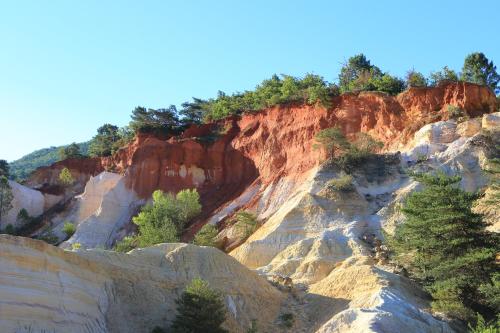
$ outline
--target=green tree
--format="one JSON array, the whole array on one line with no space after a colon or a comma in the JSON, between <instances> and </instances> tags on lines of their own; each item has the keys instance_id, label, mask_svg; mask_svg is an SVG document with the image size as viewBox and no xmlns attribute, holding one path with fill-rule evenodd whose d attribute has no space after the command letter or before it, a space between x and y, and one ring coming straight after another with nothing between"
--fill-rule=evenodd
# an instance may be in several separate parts
<instances>
[{"instance_id":1,"label":"green tree","mask_svg":"<svg viewBox=\"0 0 500 333\"><path fill-rule=\"evenodd\" d=\"M171 107L158 109L147 109L143 107L137 107L133 110L130 125L129 123L130 128L136 132L169 132L176 131L180 123L177 114L177 110L174 104L170 106Z\"/></svg>"},{"instance_id":2,"label":"green tree","mask_svg":"<svg viewBox=\"0 0 500 333\"><path fill-rule=\"evenodd\" d=\"M82 158L83 156L80 151L80 148L78 144L74 143L71 144L67 146L59 148L59 156L60 160L63 160L75 158Z\"/></svg>"},{"instance_id":3,"label":"green tree","mask_svg":"<svg viewBox=\"0 0 500 333\"><path fill-rule=\"evenodd\" d=\"M316 134L315 138L317 143L312 146L316 149L322 147L327 153L329 157L336 157L341 153L349 149L350 145L342 131L339 127L333 127L331 128L323 129Z\"/></svg>"},{"instance_id":4,"label":"green tree","mask_svg":"<svg viewBox=\"0 0 500 333\"><path fill-rule=\"evenodd\" d=\"M119 134L119 129L117 126L109 124L105 124L97 129L97 135L93 137L90 143L89 148L89 155L93 157L110 156L113 152L114 145L118 142L121 138Z\"/></svg>"},{"instance_id":5,"label":"green tree","mask_svg":"<svg viewBox=\"0 0 500 333\"><path fill-rule=\"evenodd\" d=\"M481 216L472 212L471 208L478 195L461 190L456 184L460 181L460 177L450 177L438 172L438 175L422 174L413 175L424 187L421 192L412 193L407 199L402 210L406 218L406 222L397 227L394 237L388 237L389 245L396 255L395 260L406 268L412 276L422 283L434 298L432 305L433 309L464 319L471 318L473 312L498 312L500 304L495 304L484 291L494 292L493 275L496 270L495 256L499 251L499 236L486 231L486 225Z\"/></svg>"},{"instance_id":6,"label":"green tree","mask_svg":"<svg viewBox=\"0 0 500 333\"><path fill-rule=\"evenodd\" d=\"M403 91L407 87L404 81L396 77L392 76L386 73L378 77L374 77L370 79L371 84L374 88L374 90L384 92L393 95L395 95Z\"/></svg>"},{"instance_id":7,"label":"green tree","mask_svg":"<svg viewBox=\"0 0 500 333\"><path fill-rule=\"evenodd\" d=\"M10 177L9 169L9 165L7 161L5 160L0 159L0 176Z\"/></svg>"},{"instance_id":8,"label":"green tree","mask_svg":"<svg viewBox=\"0 0 500 333\"><path fill-rule=\"evenodd\" d=\"M197 232L194 238L193 242L195 245L202 246L206 246L217 247L217 243L216 238L218 234L218 230L216 226L212 224L206 224Z\"/></svg>"},{"instance_id":9,"label":"green tree","mask_svg":"<svg viewBox=\"0 0 500 333\"><path fill-rule=\"evenodd\" d=\"M178 112L182 117L181 122L184 124L201 124L205 116L208 111L208 102L202 99L193 97L191 102L185 102L181 105L182 109Z\"/></svg>"},{"instance_id":10,"label":"green tree","mask_svg":"<svg viewBox=\"0 0 500 333\"><path fill-rule=\"evenodd\" d=\"M491 88L497 94L500 90L498 85L500 81L500 75L496 72L496 67L484 54L479 52L474 53L470 54L465 58L464 63L462 70L461 79L465 81L487 86Z\"/></svg>"},{"instance_id":11,"label":"green tree","mask_svg":"<svg viewBox=\"0 0 500 333\"><path fill-rule=\"evenodd\" d=\"M75 181L69 169L65 167L64 167L59 174L59 177L58 177L60 184L62 184L64 186L71 186Z\"/></svg>"},{"instance_id":12,"label":"green tree","mask_svg":"<svg viewBox=\"0 0 500 333\"><path fill-rule=\"evenodd\" d=\"M173 322L172 329L174 333L222 333L229 332L221 327L225 320L227 311L221 294L217 291L211 288L207 282L198 278L194 278L186 288L180 298L176 301L178 306L178 313Z\"/></svg>"},{"instance_id":13,"label":"green tree","mask_svg":"<svg viewBox=\"0 0 500 333\"><path fill-rule=\"evenodd\" d=\"M453 70L448 68L446 65L445 67L443 67L442 71L432 72L431 71L430 78L430 86L436 86L443 82L449 81L456 82L459 80L458 74Z\"/></svg>"},{"instance_id":14,"label":"green tree","mask_svg":"<svg viewBox=\"0 0 500 333\"><path fill-rule=\"evenodd\" d=\"M11 187L10 186L8 182L8 179L4 176L0 176L0 220L4 217L13 206L12 207L12 202L14 198Z\"/></svg>"},{"instance_id":15,"label":"green tree","mask_svg":"<svg viewBox=\"0 0 500 333\"><path fill-rule=\"evenodd\" d=\"M171 242L178 242L186 224L201 212L201 206L199 202L199 194L195 189L191 190L187 189L179 192L175 195L158 190L153 193L153 204L144 206L138 216L133 218L133 222L138 225L139 231L136 242L137 246L144 247L160 243Z\"/></svg>"},{"instance_id":16,"label":"green tree","mask_svg":"<svg viewBox=\"0 0 500 333\"><path fill-rule=\"evenodd\" d=\"M412 69L413 70L408 71L406 75L406 85L410 87L426 87L427 85L427 80L424 76L423 74Z\"/></svg>"},{"instance_id":17,"label":"green tree","mask_svg":"<svg viewBox=\"0 0 500 333\"><path fill-rule=\"evenodd\" d=\"M371 64L364 54L359 54L349 58L347 62L342 66L341 71L339 75L339 87L341 92L343 93L356 90L365 90L368 88L367 85L370 77L382 74L379 68Z\"/></svg>"}]
</instances>

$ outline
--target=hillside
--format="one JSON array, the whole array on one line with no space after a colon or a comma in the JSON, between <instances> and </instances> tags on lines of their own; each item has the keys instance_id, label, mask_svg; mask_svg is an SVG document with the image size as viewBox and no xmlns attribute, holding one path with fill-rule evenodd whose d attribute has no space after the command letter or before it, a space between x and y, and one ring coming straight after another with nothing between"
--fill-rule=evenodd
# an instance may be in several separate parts
<instances>
[{"instance_id":1,"label":"hillside","mask_svg":"<svg viewBox=\"0 0 500 333\"><path fill-rule=\"evenodd\" d=\"M193 126L176 136L165 138L151 133L138 135L135 140L109 157L65 160L37 169L17 192L24 194L24 200L46 208L63 201L64 209L46 215L46 226L33 235L48 241L54 237L59 249L38 241L0 236L1 261L0 274L5 277L5 287L0 290L0 305L6 316L0 317L0 324L14 332L22 327L31 332L151 332L155 326L170 327L175 315L175 299L192 277L201 276L222 292L228 313L224 327L231 332L247 332L253 319L258 319L259 332L349 333L368 332L458 332L465 326L430 310L430 297L417 283L388 261L381 242L384 233L392 233L395 226L405 223L398 206L422 185L408 176L409 171L438 171L461 177L460 188L473 192L491 185L491 179L481 168L498 156L500 119L495 96L489 88L475 84L460 82L425 88L410 88L395 96L377 92L350 93L332 97L329 106L296 103L272 106L251 114L234 115L211 123ZM183 240L189 240L204 225L214 225L222 250L168 242L123 253L109 252L124 236L133 234L137 228L131 220L157 189L174 193L192 187L199 193L202 212L185 231ZM346 170L327 162L327 151L313 148L319 132L338 127L350 142L363 132L383 143L382 151ZM247 239L230 220L240 211L251 212L258 220L258 227ZM75 183L62 192L57 178L64 167L70 170ZM2 224L21 223L15 219L20 203ZM450 107L460 109L463 119L457 120L449 113ZM76 227L70 237L63 230L68 221ZM348 172L348 186L335 187Z\"/></svg>"},{"instance_id":2,"label":"hillside","mask_svg":"<svg viewBox=\"0 0 500 333\"><path fill-rule=\"evenodd\" d=\"M9 163L11 178L19 182L24 181L35 170L40 167L45 166L51 165L59 160L59 155L58 153L59 149L67 146L60 146L56 147L52 146L54 147L45 148L37 150L24 156L19 159ZM87 155L89 144L89 142L78 143L80 150L83 155Z\"/></svg>"}]
</instances>

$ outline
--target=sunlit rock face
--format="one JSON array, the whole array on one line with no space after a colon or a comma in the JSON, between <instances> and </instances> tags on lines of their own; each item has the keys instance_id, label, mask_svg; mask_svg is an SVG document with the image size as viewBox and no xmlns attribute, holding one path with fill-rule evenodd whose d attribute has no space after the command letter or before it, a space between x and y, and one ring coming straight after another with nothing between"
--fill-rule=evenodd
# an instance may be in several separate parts
<instances>
[{"instance_id":1,"label":"sunlit rock face","mask_svg":"<svg viewBox=\"0 0 500 333\"><path fill-rule=\"evenodd\" d=\"M4 229L9 224L15 227L21 227L23 222L17 218L21 209L25 209L30 216L35 217L39 216L44 212L46 205L50 206L50 202L46 202L44 195L40 192L12 181L7 181L12 191L13 199L11 203L12 207L2 218L0 222L0 229Z\"/></svg>"},{"instance_id":2,"label":"sunlit rock face","mask_svg":"<svg viewBox=\"0 0 500 333\"><path fill-rule=\"evenodd\" d=\"M73 213L65 217L65 221L75 224L76 228L76 233L61 246L69 248L76 243L85 248L108 248L113 245L121 229L130 222L132 216L136 211L142 201L140 201L134 191L127 188L124 183L123 176L113 173L107 172L103 172L98 175L90 178L85 187L83 194L77 197L77 201ZM56 230L60 230L64 224L60 224Z\"/></svg>"},{"instance_id":3,"label":"sunlit rock face","mask_svg":"<svg viewBox=\"0 0 500 333\"><path fill-rule=\"evenodd\" d=\"M190 280L200 276L225 295L226 306L229 310L225 326L232 332L245 332L253 318L259 318L259 327L272 331L272 321L278 316L283 295L262 278L219 250L184 244L167 244L134 251L129 254L116 253L99 250L71 252L59 249L40 241L1 235L0 241L0 323L2 332L22 332L39 333L46 332L123 333L150 332L156 326L168 327L176 313L175 301Z\"/></svg>"}]
</instances>

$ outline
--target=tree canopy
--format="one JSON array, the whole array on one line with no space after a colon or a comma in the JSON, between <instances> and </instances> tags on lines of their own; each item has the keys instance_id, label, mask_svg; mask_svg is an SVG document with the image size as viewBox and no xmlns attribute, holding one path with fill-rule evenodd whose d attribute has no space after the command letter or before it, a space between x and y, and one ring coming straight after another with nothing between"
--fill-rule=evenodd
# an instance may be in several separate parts
<instances>
[{"instance_id":1,"label":"tree canopy","mask_svg":"<svg viewBox=\"0 0 500 333\"><path fill-rule=\"evenodd\" d=\"M178 313L173 322L172 329L173 333L223 333L229 332L221 327L225 320L227 311L225 305L222 295L217 291L211 288L207 282L199 278L194 278L189 284L181 296L176 302L178 306Z\"/></svg>"},{"instance_id":2,"label":"tree canopy","mask_svg":"<svg viewBox=\"0 0 500 333\"><path fill-rule=\"evenodd\" d=\"M0 159L0 176L4 176L8 178L10 174L10 168L8 163L6 160Z\"/></svg>"},{"instance_id":3,"label":"tree canopy","mask_svg":"<svg viewBox=\"0 0 500 333\"><path fill-rule=\"evenodd\" d=\"M482 85L485 85L489 87L496 93L500 92L499 85L500 79L500 75L496 72L496 67L484 54L479 52L474 53L470 54L465 58L461 76L462 80Z\"/></svg>"},{"instance_id":4,"label":"tree canopy","mask_svg":"<svg viewBox=\"0 0 500 333\"><path fill-rule=\"evenodd\" d=\"M450 177L438 172L438 175L422 174L412 175L424 186L422 191L412 193L407 199L402 209L406 219L405 223L397 226L394 237L388 237L389 245L394 252L396 261L407 269L411 276L421 282L434 298L432 305L433 309L464 319L470 319L475 311L488 315L499 311L500 304L500 277L495 264L495 256L500 251L498 235L486 231L487 224L483 220L482 216L472 212L471 207L479 195L461 190L456 184L461 180L456 176Z\"/></svg>"},{"instance_id":5,"label":"tree canopy","mask_svg":"<svg viewBox=\"0 0 500 333\"><path fill-rule=\"evenodd\" d=\"M80 147L77 143L73 142L73 143L67 146L61 147L59 150L59 156L60 160L62 160L74 158L82 158L85 156L80 152Z\"/></svg>"},{"instance_id":6,"label":"tree canopy","mask_svg":"<svg viewBox=\"0 0 500 333\"><path fill-rule=\"evenodd\" d=\"M88 152L90 156L95 157L110 156L133 139L134 135L133 131L130 130L128 126L120 128L114 125L110 124L105 124L97 129L97 134L90 142Z\"/></svg>"}]
</instances>

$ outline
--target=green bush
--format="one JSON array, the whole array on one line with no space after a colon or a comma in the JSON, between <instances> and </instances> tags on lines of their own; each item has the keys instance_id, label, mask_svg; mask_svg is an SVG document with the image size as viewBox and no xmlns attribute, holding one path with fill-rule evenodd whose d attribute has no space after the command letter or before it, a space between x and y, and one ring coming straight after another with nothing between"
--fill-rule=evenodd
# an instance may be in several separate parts
<instances>
[{"instance_id":1,"label":"green bush","mask_svg":"<svg viewBox=\"0 0 500 333\"><path fill-rule=\"evenodd\" d=\"M408 71L406 77L406 85L410 87L426 87L427 85L427 80L424 76L423 74L412 69L413 70Z\"/></svg>"},{"instance_id":2,"label":"green bush","mask_svg":"<svg viewBox=\"0 0 500 333\"><path fill-rule=\"evenodd\" d=\"M458 121L464 121L468 119L469 118L466 112L461 108L457 106L452 105L448 105L447 110L448 118L451 119L455 119Z\"/></svg>"},{"instance_id":3,"label":"green bush","mask_svg":"<svg viewBox=\"0 0 500 333\"><path fill-rule=\"evenodd\" d=\"M199 202L199 195L196 189L191 190L187 189L179 192L175 195L158 190L153 193L153 204L149 204L143 207L138 215L133 218L133 222L138 226L138 234L134 237L128 237L116 244L115 248L117 251L124 252L128 251L135 247L146 247L161 243L178 242L186 224L201 212L201 206Z\"/></svg>"},{"instance_id":4,"label":"green bush","mask_svg":"<svg viewBox=\"0 0 500 333\"><path fill-rule=\"evenodd\" d=\"M475 323L474 327L469 323L468 327L469 331L469 333L500 333L500 315L498 315L496 319L489 323L487 323L483 317L479 314L477 314L476 321L476 325Z\"/></svg>"},{"instance_id":5,"label":"green bush","mask_svg":"<svg viewBox=\"0 0 500 333\"><path fill-rule=\"evenodd\" d=\"M424 185L422 192L415 192L409 195L402 210L406 218L406 222L398 226L393 237L387 237L388 243L394 254L395 261L407 269L410 275L422 284L431 294L434 300L431 305L433 309L463 319L470 319L473 312L488 313L495 313L499 308L500 283L495 282L495 256L500 250L499 235L486 231L487 224L483 221L482 216L472 212L471 207L479 195L463 191L455 185L460 181L460 177L449 177L440 173L436 175L422 174L414 174L414 178Z\"/></svg>"},{"instance_id":6,"label":"green bush","mask_svg":"<svg viewBox=\"0 0 500 333\"><path fill-rule=\"evenodd\" d=\"M327 153L329 157L335 157L349 149L350 145L342 131L339 127L333 127L324 129L318 132L315 137L316 142L313 146L314 149L323 148Z\"/></svg>"},{"instance_id":7,"label":"green bush","mask_svg":"<svg viewBox=\"0 0 500 333\"><path fill-rule=\"evenodd\" d=\"M181 296L176 302L178 306L178 313L173 322L172 329L174 333L223 333L229 332L221 327L225 320L227 311L226 310L222 295L217 291L212 289L207 282L198 278L194 278L189 284Z\"/></svg>"},{"instance_id":8,"label":"green bush","mask_svg":"<svg viewBox=\"0 0 500 333\"><path fill-rule=\"evenodd\" d=\"M122 240L117 242L115 245L114 250L118 252L128 252L132 250L137 247L137 243L138 243L137 237L131 236L127 236L122 239Z\"/></svg>"},{"instance_id":9,"label":"green bush","mask_svg":"<svg viewBox=\"0 0 500 333\"><path fill-rule=\"evenodd\" d=\"M44 241L49 244L53 245L57 245L59 242L59 238L50 231L45 234L37 238L40 240Z\"/></svg>"},{"instance_id":10,"label":"green bush","mask_svg":"<svg viewBox=\"0 0 500 333\"><path fill-rule=\"evenodd\" d=\"M205 224L195 236L193 242L195 245L202 246L208 246L217 247L217 243L216 238L218 234L218 230L216 226L211 224Z\"/></svg>"},{"instance_id":11,"label":"green bush","mask_svg":"<svg viewBox=\"0 0 500 333\"><path fill-rule=\"evenodd\" d=\"M58 178L61 185L66 186L71 186L75 181L69 169L65 167L64 167L59 174L59 176Z\"/></svg>"},{"instance_id":12,"label":"green bush","mask_svg":"<svg viewBox=\"0 0 500 333\"><path fill-rule=\"evenodd\" d=\"M70 238L76 231L76 226L73 224L69 222L65 222L63 227L62 230L67 236L67 238Z\"/></svg>"},{"instance_id":13,"label":"green bush","mask_svg":"<svg viewBox=\"0 0 500 333\"><path fill-rule=\"evenodd\" d=\"M16 231L13 225L12 224L8 224L5 228L3 232L4 233L10 235L16 235Z\"/></svg>"},{"instance_id":14,"label":"green bush","mask_svg":"<svg viewBox=\"0 0 500 333\"><path fill-rule=\"evenodd\" d=\"M493 92L498 93L500 92L499 86L498 85L500 81L500 75L496 72L496 67L484 54L479 52L474 53L470 54L465 58L463 68L462 67L461 79L465 81L487 86L491 88Z\"/></svg>"},{"instance_id":15,"label":"green bush","mask_svg":"<svg viewBox=\"0 0 500 333\"><path fill-rule=\"evenodd\" d=\"M450 69L446 66L444 67L443 67L442 71L432 72L431 71L430 78L430 86L438 86L440 83L445 82L457 82L459 79L458 75L455 71Z\"/></svg>"},{"instance_id":16,"label":"green bush","mask_svg":"<svg viewBox=\"0 0 500 333\"><path fill-rule=\"evenodd\" d=\"M248 238L256 231L258 227L258 223L257 218L253 213L246 211L238 211L234 216L230 224L239 231L240 231L244 239Z\"/></svg>"},{"instance_id":17,"label":"green bush","mask_svg":"<svg viewBox=\"0 0 500 333\"><path fill-rule=\"evenodd\" d=\"M82 153L78 144L73 142L73 143L67 146L60 147L58 152L59 154L59 159L62 160L78 158L82 158L85 157Z\"/></svg>"},{"instance_id":18,"label":"green bush","mask_svg":"<svg viewBox=\"0 0 500 333\"><path fill-rule=\"evenodd\" d=\"M360 132L356 136L352 143L350 143L347 149L338 158L335 162L339 167L345 171L350 171L354 168L359 167L363 163L369 158L373 156L383 147L382 143L372 138L369 134Z\"/></svg>"},{"instance_id":19,"label":"green bush","mask_svg":"<svg viewBox=\"0 0 500 333\"><path fill-rule=\"evenodd\" d=\"M341 177L329 180L326 184L326 186L327 190L331 190L344 192L348 192L354 189L353 178L351 175L343 175Z\"/></svg>"},{"instance_id":20,"label":"green bush","mask_svg":"<svg viewBox=\"0 0 500 333\"><path fill-rule=\"evenodd\" d=\"M348 92L365 91L380 91L395 95L404 90L406 85L404 81L398 78L382 72L377 66L372 65L365 55L359 54L348 59L341 69L341 72L339 76L339 88L342 93Z\"/></svg>"}]
</instances>

